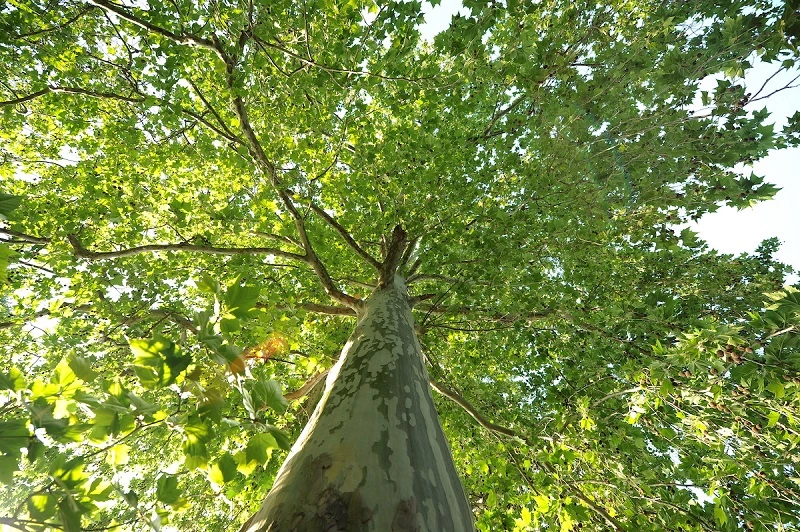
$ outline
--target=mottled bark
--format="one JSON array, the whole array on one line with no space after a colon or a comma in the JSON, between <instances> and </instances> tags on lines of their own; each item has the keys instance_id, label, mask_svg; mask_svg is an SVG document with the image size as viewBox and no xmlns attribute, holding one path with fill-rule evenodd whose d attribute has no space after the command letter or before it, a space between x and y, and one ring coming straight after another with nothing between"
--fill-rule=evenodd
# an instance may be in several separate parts
<instances>
[{"instance_id":1,"label":"mottled bark","mask_svg":"<svg viewBox=\"0 0 800 532\"><path fill-rule=\"evenodd\" d=\"M403 532L407 531L462 532L473 530L471 512L434 407L419 344L415 336L411 311L404 282L396 276L391 283L374 293L359 312L358 323L339 360L329 373L323 397L278 474L274 485L260 509L242 528L242 532L275 531L287 532L356 531Z\"/></svg>"}]
</instances>

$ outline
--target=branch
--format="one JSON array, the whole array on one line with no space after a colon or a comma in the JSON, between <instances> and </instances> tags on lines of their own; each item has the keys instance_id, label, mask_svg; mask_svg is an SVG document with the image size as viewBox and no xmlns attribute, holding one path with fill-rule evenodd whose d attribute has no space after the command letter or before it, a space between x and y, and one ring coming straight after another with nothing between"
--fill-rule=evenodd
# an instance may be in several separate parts
<instances>
[{"instance_id":1,"label":"branch","mask_svg":"<svg viewBox=\"0 0 800 532\"><path fill-rule=\"evenodd\" d=\"M181 112L191 117L200 122L210 129L215 132L222 137L227 139L232 142L244 145L244 142L240 139L232 134L230 135L207 120L201 114L189 109L183 109L182 107Z\"/></svg>"},{"instance_id":2,"label":"branch","mask_svg":"<svg viewBox=\"0 0 800 532\"><path fill-rule=\"evenodd\" d=\"M381 272L381 266L380 262L359 246L346 229L339 224L334 218L323 209L314 203L312 200L308 199L309 205L311 209L327 222L330 226L334 228L353 250L377 271Z\"/></svg>"},{"instance_id":3,"label":"branch","mask_svg":"<svg viewBox=\"0 0 800 532\"><path fill-rule=\"evenodd\" d=\"M418 303L437 297L437 294L429 293L421 294L416 296L412 296L408 301L413 309Z\"/></svg>"},{"instance_id":4,"label":"branch","mask_svg":"<svg viewBox=\"0 0 800 532\"><path fill-rule=\"evenodd\" d=\"M302 248L302 244L292 237L288 236L262 232L253 230L252 233L255 235L280 241Z\"/></svg>"},{"instance_id":5,"label":"branch","mask_svg":"<svg viewBox=\"0 0 800 532\"><path fill-rule=\"evenodd\" d=\"M144 101L145 97L137 97L123 96L115 93L107 92L99 92L77 87L47 86L47 87L26 96L17 98L12 100L0 101L0 106L18 105L50 93L55 93L78 94L98 98L112 99L124 101L130 103L140 103Z\"/></svg>"},{"instance_id":6,"label":"branch","mask_svg":"<svg viewBox=\"0 0 800 532\"><path fill-rule=\"evenodd\" d=\"M466 279L459 279L445 275L435 274L429 274L417 273L407 279L407 283L410 284L419 280L423 280L427 279L432 280L438 280L450 283L461 283L484 286L490 286L490 283L486 281L474 281Z\"/></svg>"},{"instance_id":7,"label":"branch","mask_svg":"<svg viewBox=\"0 0 800 532\"><path fill-rule=\"evenodd\" d=\"M396 225L392 233L392 238L386 253L386 257L380 269L380 278L378 286L380 288L388 285L395 273L399 265L407 244L407 234L401 225Z\"/></svg>"},{"instance_id":8,"label":"branch","mask_svg":"<svg viewBox=\"0 0 800 532\"><path fill-rule=\"evenodd\" d=\"M63 530L63 526L57 523L20 519L9 517L0 517L0 525L6 526L25 532L33 530L41 530L42 525L54 529Z\"/></svg>"},{"instance_id":9,"label":"branch","mask_svg":"<svg viewBox=\"0 0 800 532\"><path fill-rule=\"evenodd\" d=\"M427 77L413 78L402 76L388 76L371 72L331 67L318 63L311 59L304 57L299 54L279 45L254 36L255 40L263 46L275 49L288 56L299 61L304 65L312 66L328 73L338 73L357 76L374 77L389 81L405 81L413 83L417 83L424 80L433 79L433 77Z\"/></svg>"},{"instance_id":10,"label":"branch","mask_svg":"<svg viewBox=\"0 0 800 532\"><path fill-rule=\"evenodd\" d=\"M413 308L429 314L437 314L441 315L448 314L478 314L480 318L485 320L503 324L512 325L522 322L526 325L530 325L537 321L552 315L553 311L549 309L538 312L532 312L525 314L509 314L495 313L489 314L486 309L476 308L468 306L456 307L444 307L437 305L419 305Z\"/></svg>"},{"instance_id":11,"label":"branch","mask_svg":"<svg viewBox=\"0 0 800 532\"><path fill-rule=\"evenodd\" d=\"M408 263L411 258L415 253L418 249L419 242L419 238L412 238L408 243L399 262L399 268L404 268ZM408 280L406 280L406 281L408 285Z\"/></svg>"},{"instance_id":12,"label":"branch","mask_svg":"<svg viewBox=\"0 0 800 532\"><path fill-rule=\"evenodd\" d=\"M316 386L320 382L324 379L329 372L329 369L316 374L310 378L298 389L292 392L287 392L283 397L288 400L295 400L300 399L312 391Z\"/></svg>"},{"instance_id":13,"label":"branch","mask_svg":"<svg viewBox=\"0 0 800 532\"><path fill-rule=\"evenodd\" d=\"M0 106L18 105L50 93L78 94L90 97L104 99L110 99L122 101L129 103L142 103L147 99L143 96L133 97L120 95L115 93L94 91L77 87L48 86L47 88L35 92L29 95L11 100L4 101L0 101ZM222 137L232 142L243 145L246 143L231 132L230 132L213 109L209 110L222 125L222 127L218 127L204 118L201 114L190 109L181 108L182 113L191 117L198 121Z\"/></svg>"},{"instance_id":14,"label":"branch","mask_svg":"<svg viewBox=\"0 0 800 532\"><path fill-rule=\"evenodd\" d=\"M480 138L488 138L492 129L499 119L505 116L515 109L524 102L527 96L524 92L513 101L504 109L494 115L490 122L486 127Z\"/></svg>"},{"instance_id":15,"label":"branch","mask_svg":"<svg viewBox=\"0 0 800 532\"><path fill-rule=\"evenodd\" d=\"M312 303L300 303L299 306L304 310L311 312L321 313L330 315L353 316L357 316L356 312L352 307L346 306L331 306Z\"/></svg>"},{"instance_id":16,"label":"branch","mask_svg":"<svg viewBox=\"0 0 800 532\"><path fill-rule=\"evenodd\" d=\"M274 164L266 155L249 120L248 114L242 97L238 95L232 99L233 108L249 147L249 151L257 166L261 168L267 175L273 188L278 195L281 201L294 220L300 241L305 251L305 255L302 259L313 268L326 293L333 299L338 302L354 309L359 308L363 305L361 301L343 292L336 286L324 265L319 259L314 250L305 228L305 220L294 204L287 191L283 189L282 184ZM233 73L236 65L234 59L227 55L218 41L216 41L217 52L226 64L228 89L234 94L234 78Z\"/></svg>"},{"instance_id":17,"label":"branch","mask_svg":"<svg viewBox=\"0 0 800 532\"><path fill-rule=\"evenodd\" d=\"M34 99L50 92L50 88L46 88L35 92L29 95L11 100L4 101L0 101L0 106L18 105Z\"/></svg>"},{"instance_id":18,"label":"branch","mask_svg":"<svg viewBox=\"0 0 800 532\"><path fill-rule=\"evenodd\" d=\"M169 310L161 309L152 309L147 312L152 316L165 318L191 332L197 332L197 326L191 321L181 314ZM133 323L128 323L126 324L130 325Z\"/></svg>"},{"instance_id":19,"label":"branch","mask_svg":"<svg viewBox=\"0 0 800 532\"><path fill-rule=\"evenodd\" d=\"M800 326L796 325L791 326L783 329L772 333L767 336L766 339L769 339L786 333L791 332L795 329L799 328Z\"/></svg>"},{"instance_id":20,"label":"branch","mask_svg":"<svg viewBox=\"0 0 800 532\"><path fill-rule=\"evenodd\" d=\"M757 92L756 92L748 99L747 103L750 103L766 98L779 91L788 88L792 88L788 86L798 79L799 75L790 81L782 88L776 91L764 96L759 97L759 96L769 83L773 79L780 74L785 71L782 67L781 69L776 70L773 74L769 76Z\"/></svg>"},{"instance_id":21,"label":"branch","mask_svg":"<svg viewBox=\"0 0 800 532\"><path fill-rule=\"evenodd\" d=\"M45 309L38 311L29 317L23 317L26 322L50 315L51 313L50 309ZM4 322L0 322L0 330L7 329L20 324L20 321L8 321ZM79 312L84 312L89 310L93 306L90 304L77 305L79 306L70 307L72 311Z\"/></svg>"},{"instance_id":22,"label":"branch","mask_svg":"<svg viewBox=\"0 0 800 532\"><path fill-rule=\"evenodd\" d=\"M75 235L68 235L68 239L78 257L90 260L103 260L126 257L148 252L169 251L184 251L233 256L233 255L266 254L287 258L304 262L309 262L305 256L281 250L276 248L260 247L232 248L224 248L209 246L204 246L185 243L169 244L150 244L116 251L104 252L96 252L86 249Z\"/></svg>"},{"instance_id":23,"label":"branch","mask_svg":"<svg viewBox=\"0 0 800 532\"><path fill-rule=\"evenodd\" d=\"M679 506L663 500L659 498L655 498L644 496L631 496L631 498L645 500L652 503L659 504L670 507L691 518L696 520L702 524L706 530L711 531L716 530L716 528L704 518L695 514L688 510Z\"/></svg>"},{"instance_id":24,"label":"branch","mask_svg":"<svg viewBox=\"0 0 800 532\"><path fill-rule=\"evenodd\" d=\"M78 94L97 98L114 99L131 103L140 103L146 99L142 96L136 97L124 96L109 92L99 92L77 87L48 86L48 91L55 93Z\"/></svg>"},{"instance_id":25,"label":"branch","mask_svg":"<svg viewBox=\"0 0 800 532\"><path fill-rule=\"evenodd\" d=\"M218 54L219 52L215 45L211 40L205 39L189 33L176 33L156 25L142 18L136 16L127 11L120 6L104 0L88 0L89 3L102 8L139 27L167 38L179 44L188 44L211 50Z\"/></svg>"},{"instance_id":26,"label":"branch","mask_svg":"<svg viewBox=\"0 0 800 532\"><path fill-rule=\"evenodd\" d=\"M37 237L20 232L7 228L0 228L0 234L8 235L17 239L24 242L34 244L48 244L51 240L48 238Z\"/></svg>"},{"instance_id":27,"label":"branch","mask_svg":"<svg viewBox=\"0 0 800 532\"><path fill-rule=\"evenodd\" d=\"M580 490L580 489L574 486L569 486L571 492L575 496L606 521L613 530L626 530L626 528L618 521L614 518L603 508L599 506L585 496Z\"/></svg>"},{"instance_id":28,"label":"branch","mask_svg":"<svg viewBox=\"0 0 800 532\"><path fill-rule=\"evenodd\" d=\"M586 506L599 515L606 521L613 530L620 531L627 529L617 520L613 517L603 508L599 506L589 499L581 492L579 488L571 483L565 481L564 485L574 496L582 501ZM549 462L537 461L538 465L547 472L552 475L556 475L555 468Z\"/></svg>"},{"instance_id":29,"label":"branch","mask_svg":"<svg viewBox=\"0 0 800 532\"><path fill-rule=\"evenodd\" d=\"M373 283L365 282L360 280L345 277L338 280L341 282L346 283L358 286L370 290L374 290L377 286Z\"/></svg>"},{"instance_id":30,"label":"branch","mask_svg":"<svg viewBox=\"0 0 800 532\"><path fill-rule=\"evenodd\" d=\"M95 8L89 7L81 10L74 16L68 19L64 22L53 26L44 28L26 33L18 34L13 37L16 39L25 39L60 30L67 27Z\"/></svg>"},{"instance_id":31,"label":"branch","mask_svg":"<svg viewBox=\"0 0 800 532\"><path fill-rule=\"evenodd\" d=\"M329 315L350 316L356 316L357 314L353 308L348 306L339 306L325 305L314 303L299 303L292 306L291 308L300 308L307 311ZM257 303L255 308L266 309L271 308L271 305L261 303ZM279 306L278 308L283 308Z\"/></svg>"},{"instance_id":32,"label":"branch","mask_svg":"<svg viewBox=\"0 0 800 532\"><path fill-rule=\"evenodd\" d=\"M167 319L189 331L196 332L197 328L192 322L180 313L166 309L150 309L145 312L152 317L158 317ZM69 307L69 305L59 308L67 308L75 312L84 312L88 313L95 305L88 303ZM52 315L51 309L43 309L35 313L29 317L24 317L25 322ZM131 316L120 322L125 325L133 325L147 318L144 316ZM0 322L0 330L6 329L20 324L20 321L8 321L4 322Z\"/></svg>"},{"instance_id":33,"label":"branch","mask_svg":"<svg viewBox=\"0 0 800 532\"><path fill-rule=\"evenodd\" d=\"M644 390L641 386L628 389L622 390L608 394L607 395L596 400L589 406L590 409L594 408L604 402L613 398L638 392Z\"/></svg>"},{"instance_id":34,"label":"branch","mask_svg":"<svg viewBox=\"0 0 800 532\"><path fill-rule=\"evenodd\" d=\"M533 448L533 446L526 437L522 436L512 429L500 426L489 421L484 417L468 402L461 395L430 377L429 380L430 384L433 389L462 407L476 422L487 430L514 438L520 439Z\"/></svg>"},{"instance_id":35,"label":"branch","mask_svg":"<svg viewBox=\"0 0 800 532\"><path fill-rule=\"evenodd\" d=\"M206 98L194 82L189 78L189 82L195 92L209 111L213 115L225 133L222 135L231 140L244 145L244 142L233 134L228 127L223 119Z\"/></svg>"}]
</instances>

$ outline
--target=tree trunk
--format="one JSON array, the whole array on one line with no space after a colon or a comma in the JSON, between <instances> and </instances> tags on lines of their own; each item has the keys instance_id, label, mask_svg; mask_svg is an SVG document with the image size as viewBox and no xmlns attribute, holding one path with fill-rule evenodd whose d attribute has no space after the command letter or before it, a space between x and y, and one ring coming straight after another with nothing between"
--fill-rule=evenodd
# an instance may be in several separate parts
<instances>
[{"instance_id":1,"label":"tree trunk","mask_svg":"<svg viewBox=\"0 0 800 532\"><path fill-rule=\"evenodd\" d=\"M434 406L419 343L416 338L406 288L402 278L397 276L387 286L374 292L360 313L357 326L327 378L325 392L278 474L273 487L257 513L241 528L241 532L276 531L287 532L354 531L403 532L407 531L460 532L473 531L471 511L456 470Z\"/></svg>"}]
</instances>

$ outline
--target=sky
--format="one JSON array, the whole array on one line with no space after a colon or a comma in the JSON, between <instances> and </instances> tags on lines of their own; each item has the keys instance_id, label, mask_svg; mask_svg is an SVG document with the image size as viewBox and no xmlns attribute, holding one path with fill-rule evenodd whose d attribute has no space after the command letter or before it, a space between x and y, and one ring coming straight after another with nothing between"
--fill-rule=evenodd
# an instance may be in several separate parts
<instances>
[{"instance_id":1,"label":"sky","mask_svg":"<svg viewBox=\"0 0 800 532\"><path fill-rule=\"evenodd\" d=\"M689 225L710 247L726 254L752 253L765 238L778 237L782 244L775 258L800 272L800 147L774 152L767 157L754 163L752 167L736 167L736 171L748 175L752 172L782 189L772 199L743 210L723 207L717 212L704 215L699 221ZM761 95L766 95L788 84L800 85L800 79L790 83L795 76L800 75L800 70L767 79L777 70L777 66L754 61L754 68L745 75L746 91L756 95L763 84ZM779 127L786 123L787 118L800 110L800 87L780 91L764 100L750 104L747 108L753 111L766 107L771 113L769 121ZM444 0L434 9L424 1L425 23L421 29L424 37L431 38L449 25L452 15L458 12L467 13L460 0ZM716 86L716 79L707 79L701 85L701 89L707 90ZM800 278L796 275L789 278L789 283L797 283Z\"/></svg>"},{"instance_id":2,"label":"sky","mask_svg":"<svg viewBox=\"0 0 800 532\"><path fill-rule=\"evenodd\" d=\"M783 242L775 258L800 270L800 146L791 149L776 151L754 164L752 168L743 167L735 169L745 174L753 172L781 189L772 200L762 202L750 208L739 211L725 207L714 213L704 215L692 228L712 247L724 253L735 254L754 251L762 240L775 236ZM800 110L800 86L777 93L762 101L751 104L746 108L755 111L765 106L771 113L769 121L782 128L788 117ZM775 65L759 63L745 76L745 85L754 95L777 69ZM768 94L790 83L795 76L800 75L800 70L777 76L766 84L762 94ZM792 282L797 282L799 276L795 275Z\"/></svg>"}]
</instances>

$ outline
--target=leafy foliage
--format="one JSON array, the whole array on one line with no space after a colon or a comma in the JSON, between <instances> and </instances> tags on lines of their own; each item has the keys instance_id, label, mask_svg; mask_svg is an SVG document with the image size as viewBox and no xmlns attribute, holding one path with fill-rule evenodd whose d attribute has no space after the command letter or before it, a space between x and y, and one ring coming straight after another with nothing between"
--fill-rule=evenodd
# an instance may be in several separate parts
<instances>
[{"instance_id":1,"label":"leafy foliage","mask_svg":"<svg viewBox=\"0 0 800 532\"><path fill-rule=\"evenodd\" d=\"M229 529L257 506L315 402L314 378L331 366L353 327L354 308L385 275L391 228L402 225L412 245L399 261L410 285L430 374L444 391L439 410L481 530L718 530L794 528L800 525L797 447L800 442L800 302L796 288L783 286L789 269L772 259L777 243L768 240L752 255L727 257L710 250L684 223L725 205L744 208L777 192L762 177L733 171L798 140L798 119L776 132L762 103L768 92L745 86L741 77L758 61L793 70L797 57L796 17L790 6L768 1L464 2L464 10L436 37L423 36L421 2L217 1L132 2L14 0L0 8L0 284L2 291L0 386L0 482L4 483L0 523L23 529Z\"/></svg>"}]
</instances>

